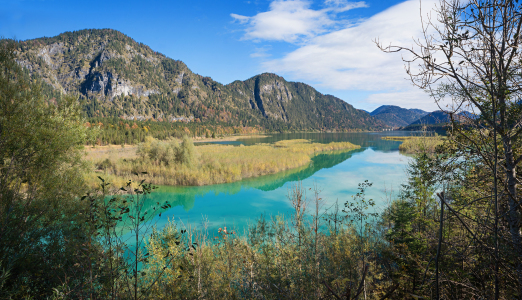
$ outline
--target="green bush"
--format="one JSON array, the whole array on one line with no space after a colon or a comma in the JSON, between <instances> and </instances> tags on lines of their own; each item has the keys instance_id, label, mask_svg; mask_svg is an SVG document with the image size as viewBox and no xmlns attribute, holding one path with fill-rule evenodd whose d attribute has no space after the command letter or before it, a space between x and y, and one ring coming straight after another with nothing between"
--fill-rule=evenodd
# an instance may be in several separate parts
<instances>
[{"instance_id":1,"label":"green bush","mask_svg":"<svg viewBox=\"0 0 522 300\"><path fill-rule=\"evenodd\" d=\"M197 154L192 140L186 136L184 136L181 146L176 139L169 139L165 141L161 141L149 136L146 139L144 143L139 143L137 153L142 159L148 159L157 165L169 166L175 164L182 164L190 168L197 164Z\"/></svg>"},{"instance_id":2,"label":"green bush","mask_svg":"<svg viewBox=\"0 0 522 300\"><path fill-rule=\"evenodd\" d=\"M85 206L76 199L86 190L83 180L84 166L80 150L89 138L91 130L84 126L76 99L65 97L59 97L51 101L43 96L40 83L36 80L31 80L15 60L15 51L18 46L16 41L0 40L0 298L15 299L34 297L43 299L52 294L52 289L66 280L72 283L85 282L87 275L77 263L85 261L82 255L81 245L86 243L90 235L80 226L82 219L77 212Z\"/></svg>"}]
</instances>

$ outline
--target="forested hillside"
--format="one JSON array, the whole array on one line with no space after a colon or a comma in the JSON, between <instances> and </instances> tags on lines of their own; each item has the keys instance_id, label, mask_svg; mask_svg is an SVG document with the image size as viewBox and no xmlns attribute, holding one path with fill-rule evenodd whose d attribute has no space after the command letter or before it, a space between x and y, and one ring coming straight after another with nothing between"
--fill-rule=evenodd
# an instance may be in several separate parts
<instances>
[{"instance_id":1,"label":"forested hillside","mask_svg":"<svg viewBox=\"0 0 522 300\"><path fill-rule=\"evenodd\" d=\"M32 76L41 78L49 85L45 91L56 98L63 94L77 94L81 100L82 110L87 118L115 118L140 121L144 120L194 123L204 123L215 126L257 127L267 131L306 130L344 131L363 130L375 130L384 127L383 123L364 112L333 96L321 94L307 84L288 82L283 77L267 73L255 76L245 81L237 81L224 85L206 77L194 73L181 61L169 58L136 41L120 32L111 29L87 30L68 32L49 38L41 38L20 42L18 52L18 62L26 68Z\"/></svg>"},{"instance_id":2,"label":"forested hillside","mask_svg":"<svg viewBox=\"0 0 522 300\"><path fill-rule=\"evenodd\" d=\"M388 105L383 105L371 112L370 115L380 120L385 124L389 126L396 127L406 126L426 115L429 113L419 109L408 109L402 108L398 106Z\"/></svg>"}]
</instances>

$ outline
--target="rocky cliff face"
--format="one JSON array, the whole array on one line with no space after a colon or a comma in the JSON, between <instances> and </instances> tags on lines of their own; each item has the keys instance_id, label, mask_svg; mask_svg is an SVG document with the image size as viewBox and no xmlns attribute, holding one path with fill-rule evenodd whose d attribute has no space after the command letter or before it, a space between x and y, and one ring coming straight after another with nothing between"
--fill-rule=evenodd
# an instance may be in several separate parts
<instances>
[{"instance_id":1,"label":"rocky cliff face","mask_svg":"<svg viewBox=\"0 0 522 300\"><path fill-rule=\"evenodd\" d=\"M288 82L283 78L274 74L262 74L244 81L236 81L228 85L223 85L209 78L193 73L183 62L174 60L152 50L147 46L137 42L117 31L105 29L67 32L55 37L24 41L20 43L18 60L33 76L38 77L61 93L79 93L87 116L107 117L114 116L145 119L150 118L175 121L179 120L221 122L237 125L261 125L267 128L280 128L304 130L332 130L379 129L384 125L366 113L355 109L345 102L332 96L322 95L306 84Z\"/></svg>"},{"instance_id":2,"label":"rocky cliff face","mask_svg":"<svg viewBox=\"0 0 522 300\"><path fill-rule=\"evenodd\" d=\"M96 97L100 99L109 100L121 95L134 95L138 97L159 93L157 89L149 89L141 84L127 79L120 74L104 66L106 62L120 59L122 63L129 63L138 57L151 63L156 67L160 63L159 59L145 56L130 45L125 45L124 50L119 52L114 49L110 36L93 37L88 33L74 42L62 41L55 41L34 47L22 47L19 58L19 62L33 73L41 77L45 82L66 93L80 91L83 95Z\"/></svg>"}]
</instances>

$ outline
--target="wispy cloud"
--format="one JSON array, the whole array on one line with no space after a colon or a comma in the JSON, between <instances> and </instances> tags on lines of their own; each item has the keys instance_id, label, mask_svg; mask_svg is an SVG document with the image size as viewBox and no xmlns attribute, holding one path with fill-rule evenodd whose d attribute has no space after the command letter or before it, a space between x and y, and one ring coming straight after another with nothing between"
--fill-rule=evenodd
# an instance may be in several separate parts
<instances>
[{"instance_id":1,"label":"wispy cloud","mask_svg":"<svg viewBox=\"0 0 522 300\"><path fill-rule=\"evenodd\" d=\"M263 71L274 72L298 80L335 90L361 90L375 92L366 99L368 103L391 104L407 107L414 107L432 110L437 108L427 94L417 89L407 78L401 53L386 54L380 51L373 41L378 38L382 43L406 46L414 46L414 40L422 38L419 0L408 0L359 22L340 29L329 27L333 23L337 22L331 12L365 6L365 2L348 2L340 0L327 0L324 4L326 8L319 10L311 10L309 2L299 1L274 1L270 6L270 10L250 18L244 23L247 27L244 38L293 42L301 36L309 37L299 44L297 49L278 58L264 61L262 65ZM422 14L427 15L438 1L434 0L423 0L422 5ZM275 18L271 27L265 24L265 17L263 13ZM294 10L284 9L287 5L294 6ZM285 11L289 16L279 11Z\"/></svg>"},{"instance_id":2,"label":"wispy cloud","mask_svg":"<svg viewBox=\"0 0 522 300\"><path fill-rule=\"evenodd\" d=\"M328 7L323 11L343 12L356 8L368 7L368 5L363 1L356 2L352 2L344 0L326 0L324 4Z\"/></svg>"},{"instance_id":3,"label":"wispy cloud","mask_svg":"<svg viewBox=\"0 0 522 300\"><path fill-rule=\"evenodd\" d=\"M324 4L325 8L317 10L311 9L311 1L299 0L276 0L271 3L267 12L263 12L251 17L234 14L230 16L240 23L246 25L244 39L255 40L282 41L293 43L303 41L325 33L337 23L334 16L338 13L352 9L367 6L365 2L350 2L342 0L327 0Z\"/></svg>"},{"instance_id":4,"label":"wispy cloud","mask_svg":"<svg viewBox=\"0 0 522 300\"><path fill-rule=\"evenodd\" d=\"M265 46L254 49L256 50L255 52L250 54L250 57L255 58L264 58L269 57L272 55L268 53L267 53L271 48L270 46L266 45Z\"/></svg>"}]
</instances>

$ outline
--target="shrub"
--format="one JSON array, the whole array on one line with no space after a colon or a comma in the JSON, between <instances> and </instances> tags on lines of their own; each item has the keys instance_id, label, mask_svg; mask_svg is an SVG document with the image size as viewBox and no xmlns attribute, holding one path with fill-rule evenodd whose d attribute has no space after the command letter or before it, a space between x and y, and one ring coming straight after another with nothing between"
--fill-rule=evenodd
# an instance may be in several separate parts
<instances>
[{"instance_id":1,"label":"shrub","mask_svg":"<svg viewBox=\"0 0 522 300\"><path fill-rule=\"evenodd\" d=\"M181 146L176 139L169 139L165 141L161 141L148 136L144 143L140 143L136 153L143 159L148 159L157 165L169 166L175 164L183 164L190 168L196 165L197 163L196 151L192 140L186 136L184 136Z\"/></svg>"}]
</instances>

